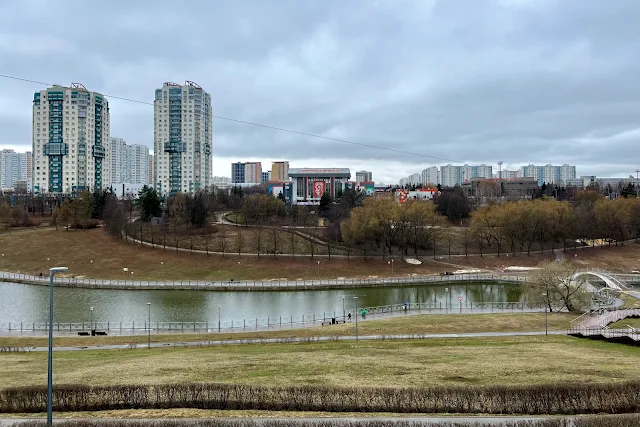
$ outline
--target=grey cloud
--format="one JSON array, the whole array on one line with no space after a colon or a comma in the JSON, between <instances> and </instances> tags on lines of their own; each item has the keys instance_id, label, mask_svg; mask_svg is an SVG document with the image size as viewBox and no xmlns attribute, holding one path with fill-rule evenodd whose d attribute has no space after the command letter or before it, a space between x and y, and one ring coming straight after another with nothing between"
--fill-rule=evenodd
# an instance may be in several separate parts
<instances>
[{"instance_id":1,"label":"grey cloud","mask_svg":"<svg viewBox=\"0 0 640 427\"><path fill-rule=\"evenodd\" d=\"M81 82L93 90L152 102L153 90L165 81L195 80L212 94L214 114L460 161L494 163L502 159L508 164L568 162L579 165L579 174L628 175L639 153L640 105L640 49L637 36L640 2L633 0L544 0L350 1L240 1L227 3L195 1L186 6L167 1L115 1L89 5L79 1L7 2L0 6L0 60L2 73L58 83ZM442 161L304 137L220 120L214 120L214 155L221 159L287 158L304 166L310 158L327 165L351 160L354 165L368 164L388 182ZM29 147L31 98L37 86L0 79L0 128L4 129L0 145L19 144ZM111 99L112 135L152 146L153 107ZM219 166L215 174L229 174L228 167Z\"/></svg>"}]
</instances>

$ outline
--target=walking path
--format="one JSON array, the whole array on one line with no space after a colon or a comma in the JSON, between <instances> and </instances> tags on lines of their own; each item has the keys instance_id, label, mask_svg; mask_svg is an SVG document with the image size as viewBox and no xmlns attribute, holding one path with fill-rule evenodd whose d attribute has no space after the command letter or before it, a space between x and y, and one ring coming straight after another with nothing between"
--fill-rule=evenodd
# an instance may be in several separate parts
<instances>
[{"instance_id":1,"label":"walking path","mask_svg":"<svg viewBox=\"0 0 640 427\"><path fill-rule=\"evenodd\" d=\"M527 276L504 274L480 274L438 275L413 275L390 277L368 277L348 279L290 280L275 279L267 281L199 281L195 280L173 281L106 280L82 278L55 277L55 286L104 289L178 289L201 290L219 290L224 291L233 290L252 291L287 290L331 289L379 286L400 286L404 285L467 282L480 282L484 281L497 282L522 283L528 280ZM6 272L0 272L0 281L49 286L49 277L43 276L36 276Z\"/></svg>"},{"instance_id":2,"label":"walking path","mask_svg":"<svg viewBox=\"0 0 640 427\"><path fill-rule=\"evenodd\" d=\"M52 348L54 352L104 350L121 350L143 348L205 347L212 346L256 344L299 343L324 342L351 341L396 340L439 339L446 339L496 337L536 336L553 335L566 335L564 331L526 331L522 332L496 332L462 333L424 334L371 335L357 336L332 336L276 338L220 340L204 341L174 342L167 343L131 344L95 345L77 346L58 346ZM22 352L47 352L49 347L12 347L11 351Z\"/></svg>"},{"instance_id":3,"label":"walking path","mask_svg":"<svg viewBox=\"0 0 640 427\"><path fill-rule=\"evenodd\" d=\"M81 331L87 332L93 329L104 332L111 336L147 335L150 327L153 334L189 334L221 332L227 333L258 332L295 329L324 326L331 327L330 323L334 317L339 323L356 322L345 315L352 312L350 307L344 314L340 311L274 317L227 320L222 322L208 321L167 322L153 321L149 325L147 321L137 322L108 321L80 322L54 322L54 336L76 336ZM540 312L544 310L539 307L528 307L522 302L491 302L475 303L468 301L463 304L452 301L448 303L407 303L406 310L403 304L394 304L372 307L359 307L359 311L364 308L367 312L365 317L358 316L358 322L426 314L432 315L447 314L465 315L470 314L511 313ZM43 337L48 336L48 322L0 322L0 336L18 336Z\"/></svg>"},{"instance_id":4,"label":"walking path","mask_svg":"<svg viewBox=\"0 0 640 427\"><path fill-rule=\"evenodd\" d=\"M444 423L472 423L467 426L472 427L478 423L501 425L506 422L527 421L540 421L552 418L551 416L428 416L388 416L380 417L364 414L358 417L346 417L342 416L332 417L266 417L236 418L214 418L218 420L233 423L262 424L274 422L283 422L290 424L313 422L355 422L365 424L372 422L405 422L416 423L416 427L420 427L420 423L430 423L429 427L433 424ZM193 422L195 426L202 419L198 418L131 418L130 422L155 422L164 421ZM46 418L0 418L0 427L10 427L23 422L39 421L45 424ZM98 422L110 420L107 418L54 418L52 422L57 423L72 421L81 421Z\"/></svg>"}]
</instances>

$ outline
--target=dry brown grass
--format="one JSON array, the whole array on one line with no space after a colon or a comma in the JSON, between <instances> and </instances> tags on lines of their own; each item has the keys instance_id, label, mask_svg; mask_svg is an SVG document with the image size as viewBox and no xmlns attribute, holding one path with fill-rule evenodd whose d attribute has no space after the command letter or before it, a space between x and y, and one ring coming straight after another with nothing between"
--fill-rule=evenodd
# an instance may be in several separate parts
<instances>
[{"instance_id":1,"label":"dry brown grass","mask_svg":"<svg viewBox=\"0 0 640 427\"><path fill-rule=\"evenodd\" d=\"M507 313L503 314L442 315L419 315L394 318L369 320L359 323L359 334L364 335L421 334L440 333L505 332L540 331L545 329L545 317L543 313ZM298 329L243 333L231 333L223 331L219 334L174 334L152 335L152 342L186 342L235 339L334 336L352 336L355 332L355 322L347 324ZM54 346L100 345L113 344L147 343L147 335L131 336L83 337L54 337ZM30 347L47 345L47 337L0 337L0 346ZM576 316L566 313L551 313L548 317L549 330L566 330L569 326L569 322Z\"/></svg>"},{"instance_id":2,"label":"dry brown grass","mask_svg":"<svg viewBox=\"0 0 640 427\"><path fill-rule=\"evenodd\" d=\"M184 382L215 382L260 385L317 385L366 387L470 384L477 385L508 384L512 385L582 383L612 383L640 376L640 364L636 363L640 348L563 336L537 337L519 337L417 340L413 341L372 341L299 344L243 345L203 348L101 351L58 352L54 354L54 383L61 384L115 385L124 383L153 384ZM0 353L0 387L46 384L46 352L40 353Z\"/></svg>"},{"instance_id":3,"label":"dry brown grass","mask_svg":"<svg viewBox=\"0 0 640 427\"><path fill-rule=\"evenodd\" d=\"M628 242L623 246L608 246L593 248L587 248L575 250L569 249L565 254L565 259L574 263L580 268L599 268L617 272L629 273L633 270L640 270L640 243ZM523 254L509 255L503 254L499 257L493 255L480 257L476 255L468 257L455 257L449 260L445 257L441 258L443 262L449 262L463 266L486 269L497 271L503 266L521 266L530 267L538 265L540 262L554 260L556 256L548 250L544 254L534 253L530 255ZM557 251L563 251L560 247Z\"/></svg>"},{"instance_id":4,"label":"dry brown grass","mask_svg":"<svg viewBox=\"0 0 640 427\"><path fill-rule=\"evenodd\" d=\"M635 329L640 329L640 319L636 318L627 318L614 323L609 325L609 328L614 329L625 329L629 327L631 327Z\"/></svg>"},{"instance_id":5,"label":"dry brown grass","mask_svg":"<svg viewBox=\"0 0 640 427\"><path fill-rule=\"evenodd\" d=\"M4 261L4 270L30 274L45 273L47 268L54 265L64 265L69 267L69 276L109 279L123 279L122 267L126 267L135 273L126 278L137 280L256 280L279 278L288 278L292 280L297 278L314 279L323 278L378 276L391 276L391 270L386 260L376 260L323 258L317 259L264 256L254 257L232 255L224 256L210 256L175 252L170 250L154 249L125 242L110 236L102 229L79 231L57 231L51 228L6 233L0 236L0 246L5 254ZM437 273L446 270L444 266L431 263L416 266L401 262L395 262L394 275ZM318 259L321 264L318 270Z\"/></svg>"}]
</instances>

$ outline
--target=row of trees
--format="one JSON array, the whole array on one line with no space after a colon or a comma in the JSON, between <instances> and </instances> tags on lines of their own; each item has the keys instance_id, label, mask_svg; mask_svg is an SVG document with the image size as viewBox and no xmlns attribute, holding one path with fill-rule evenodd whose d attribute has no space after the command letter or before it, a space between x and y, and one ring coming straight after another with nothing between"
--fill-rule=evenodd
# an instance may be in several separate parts
<instances>
[{"instance_id":1,"label":"row of trees","mask_svg":"<svg viewBox=\"0 0 640 427\"><path fill-rule=\"evenodd\" d=\"M499 253L506 251L512 252L521 251L530 252L534 246L542 250L546 248L554 249L558 247L566 249L567 245L577 245L579 241L595 243L596 239L607 239L609 243L622 244L625 239L640 237L640 199L624 198L609 200L600 197L593 199L586 198L573 204L551 200L518 201L482 206L472 212L470 224L470 238L475 238L481 252L486 247L494 248Z\"/></svg>"},{"instance_id":2,"label":"row of trees","mask_svg":"<svg viewBox=\"0 0 640 427\"><path fill-rule=\"evenodd\" d=\"M489 250L499 254L561 248L594 243L599 239L606 239L609 243L618 245L631 238L640 238L640 199L633 198L605 199L594 193L588 194L573 203L558 201L554 199L538 199L531 201L506 202L482 206L471 212L469 227L452 227L438 204L410 200L401 205L389 198L370 198L365 200L362 206L352 210L350 218L341 223L339 240L353 248L390 254L396 252L404 256L412 252L416 255L422 250L435 250L436 246L447 247L450 253L452 246L461 248L466 256L470 250L482 253ZM455 203L456 194L452 192L450 200ZM454 215L454 223L459 220L460 216Z\"/></svg>"}]
</instances>

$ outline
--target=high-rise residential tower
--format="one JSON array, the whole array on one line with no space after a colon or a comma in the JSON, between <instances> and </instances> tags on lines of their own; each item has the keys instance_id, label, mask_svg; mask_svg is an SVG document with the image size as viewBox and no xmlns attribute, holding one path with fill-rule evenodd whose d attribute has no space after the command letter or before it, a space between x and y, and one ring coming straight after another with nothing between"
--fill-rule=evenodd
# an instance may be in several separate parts
<instances>
[{"instance_id":1,"label":"high-rise residential tower","mask_svg":"<svg viewBox=\"0 0 640 427\"><path fill-rule=\"evenodd\" d=\"M35 93L33 101L33 127L32 131L33 157L33 190L35 194L50 193L74 194L84 190L97 190L106 189L109 184L109 163L108 154L110 117L108 103L105 97L98 93L88 91L82 84L72 83L70 88L56 85Z\"/></svg>"},{"instance_id":2,"label":"high-rise residential tower","mask_svg":"<svg viewBox=\"0 0 640 427\"><path fill-rule=\"evenodd\" d=\"M437 166L433 166L422 170L421 175L421 179L423 184L428 184L436 186L440 183L440 179L438 170Z\"/></svg>"},{"instance_id":3,"label":"high-rise residential tower","mask_svg":"<svg viewBox=\"0 0 640 427\"><path fill-rule=\"evenodd\" d=\"M272 166L271 170L272 174L270 179L276 181L289 181L289 161L278 161L276 162L272 162Z\"/></svg>"},{"instance_id":4,"label":"high-rise residential tower","mask_svg":"<svg viewBox=\"0 0 640 427\"><path fill-rule=\"evenodd\" d=\"M120 138L112 137L109 144L110 162L110 171L109 178L110 185L115 185L128 182L126 176L127 172L126 167L127 145L124 139Z\"/></svg>"},{"instance_id":5,"label":"high-rise residential tower","mask_svg":"<svg viewBox=\"0 0 640 427\"><path fill-rule=\"evenodd\" d=\"M127 155L126 159L127 161L126 165L128 173L127 176L127 183L147 185L151 183L148 181L149 171L149 149L147 146L139 144L133 144L131 145L127 145Z\"/></svg>"},{"instance_id":6,"label":"high-rise residential tower","mask_svg":"<svg viewBox=\"0 0 640 427\"><path fill-rule=\"evenodd\" d=\"M110 138L110 185L117 185L125 183L130 184L139 184L146 185L150 184L149 177L149 147L137 144L128 144L121 138Z\"/></svg>"},{"instance_id":7,"label":"high-rise residential tower","mask_svg":"<svg viewBox=\"0 0 640 427\"><path fill-rule=\"evenodd\" d=\"M180 192L193 192L209 187L212 182L212 121L211 98L209 94L194 82L186 81L184 85L168 82L155 91L154 112L154 183L160 194L168 195Z\"/></svg>"},{"instance_id":8,"label":"high-rise residential tower","mask_svg":"<svg viewBox=\"0 0 640 427\"><path fill-rule=\"evenodd\" d=\"M18 153L10 149L0 150L0 189L15 189L21 182L21 185L26 184L27 190L31 189L31 184L30 180L31 176L29 169L31 165L31 152L22 153Z\"/></svg>"},{"instance_id":9,"label":"high-rise residential tower","mask_svg":"<svg viewBox=\"0 0 640 427\"><path fill-rule=\"evenodd\" d=\"M155 187L154 182L153 173L154 175L154 155L150 154L149 156L148 169L148 184L151 186Z\"/></svg>"},{"instance_id":10,"label":"high-rise residential tower","mask_svg":"<svg viewBox=\"0 0 640 427\"><path fill-rule=\"evenodd\" d=\"M357 171L356 174L356 184L358 185L362 182L369 182L373 181L372 176L372 172L363 170L361 171Z\"/></svg>"}]
</instances>

